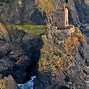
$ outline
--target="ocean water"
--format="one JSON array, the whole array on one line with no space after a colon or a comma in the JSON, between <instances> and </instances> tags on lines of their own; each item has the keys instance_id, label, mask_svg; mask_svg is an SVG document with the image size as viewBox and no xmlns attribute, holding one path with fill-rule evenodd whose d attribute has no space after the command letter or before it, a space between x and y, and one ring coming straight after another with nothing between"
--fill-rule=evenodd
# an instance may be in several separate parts
<instances>
[{"instance_id":1,"label":"ocean water","mask_svg":"<svg viewBox=\"0 0 89 89\"><path fill-rule=\"evenodd\" d=\"M34 76L30 78L32 79L23 84L18 84L18 87L21 89L34 89L34 79L37 77L35 76Z\"/></svg>"}]
</instances>

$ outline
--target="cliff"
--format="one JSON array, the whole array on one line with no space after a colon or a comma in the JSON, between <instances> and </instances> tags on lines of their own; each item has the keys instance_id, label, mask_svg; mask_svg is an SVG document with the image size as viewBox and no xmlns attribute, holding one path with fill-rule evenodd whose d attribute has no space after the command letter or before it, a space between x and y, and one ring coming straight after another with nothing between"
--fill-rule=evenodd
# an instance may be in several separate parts
<instances>
[{"instance_id":1,"label":"cliff","mask_svg":"<svg viewBox=\"0 0 89 89\"><path fill-rule=\"evenodd\" d=\"M82 25L80 24L83 23L81 24L89 23L89 7L88 0L69 0L70 13L72 17L72 19L75 25L78 24Z\"/></svg>"},{"instance_id":2,"label":"cliff","mask_svg":"<svg viewBox=\"0 0 89 89\"><path fill-rule=\"evenodd\" d=\"M0 79L0 88L3 89L18 89L18 87L15 81L11 75L7 76L9 77L4 77L4 79Z\"/></svg>"},{"instance_id":3,"label":"cliff","mask_svg":"<svg viewBox=\"0 0 89 89\"><path fill-rule=\"evenodd\" d=\"M20 25L3 24L0 23L0 75L2 78L6 76L11 75L13 76L17 83L23 83L29 80L33 75L37 74L36 64L39 59L41 46L42 46L43 42L41 38L41 35L45 33L45 31L46 27L41 26L37 26L33 25L34 26L28 25ZM44 31L41 31L42 30Z\"/></svg>"},{"instance_id":4,"label":"cliff","mask_svg":"<svg viewBox=\"0 0 89 89\"><path fill-rule=\"evenodd\" d=\"M35 83L35 89L40 89L72 89L73 88L78 89L86 89L85 77L85 73L83 71L85 64L84 58L85 56L83 52L85 51L86 52L84 47L85 47L84 37L78 28L70 28L73 30L67 29L63 30L57 30L56 28L52 28L52 30L49 30L48 33L47 38L46 36L42 36L44 44L43 46L42 46L40 59L38 63L39 65L37 79ZM68 30L70 31L70 37L68 31Z\"/></svg>"},{"instance_id":5,"label":"cliff","mask_svg":"<svg viewBox=\"0 0 89 89\"><path fill-rule=\"evenodd\" d=\"M63 4L65 2L62 0L55 0L57 1L53 0L52 1L50 0L25 0L27 1L21 0L9 0L5 1L1 1L0 4L0 21L5 22L9 22L17 24L20 23L24 23L39 24L46 24L48 19L48 21L51 19L50 14L51 16L52 11L56 10L56 8L57 8Z\"/></svg>"},{"instance_id":6,"label":"cliff","mask_svg":"<svg viewBox=\"0 0 89 89\"><path fill-rule=\"evenodd\" d=\"M33 27L29 25L14 25L6 24L4 25L0 24L1 37L0 46L1 44L0 49L1 54L0 56L1 60L0 61L2 65L0 65L0 69L1 77L2 78L8 75L12 75L18 84L19 83L23 83L29 80L31 77L32 76L36 75L37 77L35 81L35 89L40 89L38 88L47 89L51 89L70 88L83 89L86 87L85 80L85 74L83 70L84 70L85 62L85 49L86 43L84 37L81 32L80 29L73 26L71 26L68 28L62 29L58 29L54 27L50 28L39 26L34 26L33 24Z\"/></svg>"},{"instance_id":7,"label":"cliff","mask_svg":"<svg viewBox=\"0 0 89 89\"><path fill-rule=\"evenodd\" d=\"M81 27L84 22L88 23L88 15L86 17L86 13L88 14L88 4L86 0L69 0L67 4L66 5L69 10L69 18L70 24L74 24L66 27L60 28L51 23L53 21L52 17L58 18L59 17L55 17L54 12L58 12L58 8L59 8L64 5L64 0L13 0L5 0L0 2L0 23L1 21L0 25L0 64L1 62L0 69L0 74L1 80L4 80L4 77L10 75L14 78L17 83L24 84L29 80L31 79L31 76L36 76L35 84L34 88L37 89L87 89L85 81L86 81L86 76L87 74L84 68L86 66L85 62L86 56L86 51L87 43L85 38L82 32L81 31ZM1 86L3 82L0 82ZM49 24L46 26L44 25Z\"/></svg>"},{"instance_id":8,"label":"cliff","mask_svg":"<svg viewBox=\"0 0 89 89\"><path fill-rule=\"evenodd\" d=\"M25 0L27 1L21 0L8 0L6 1L1 1L0 4L0 21L9 22L18 24L19 23L25 23L40 24L45 24L45 20L46 18L45 14L38 9L37 5L35 0Z\"/></svg>"},{"instance_id":9,"label":"cliff","mask_svg":"<svg viewBox=\"0 0 89 89\"><path fill-rule=\"evenodd\" d=\"M20 0L7 0L5 1L1 1L0 4L0 21L9 22L18 24L19 23L25 23L40 24L46 24L48 19L49 21L51 18L50 16L54 10L55 11L59 6L60 8L62 4L63 6L64 0L55 0L57 1L51 0L52 1L48 0L50 1L46 0L26 0L28 1ZM69 13L70 15L69 20L70 18L70 23L74 24L75 25L80 23L80 22L82 23L89 22L88 19L88 10L89 12L88 4L88 0L69 0L68 2L68 6L70 11Z\"/></svg>"}]
</instances>

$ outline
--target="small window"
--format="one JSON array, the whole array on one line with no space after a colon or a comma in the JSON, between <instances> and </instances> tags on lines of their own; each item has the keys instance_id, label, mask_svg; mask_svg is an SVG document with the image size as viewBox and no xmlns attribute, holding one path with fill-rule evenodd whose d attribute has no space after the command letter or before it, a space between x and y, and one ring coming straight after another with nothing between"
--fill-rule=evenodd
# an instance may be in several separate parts
<instances>
[{"instance_id":1,"label":"small window","mask_svg":"<svg viewBox=\"0 0 89 89\"><path fill-rule=\"evenodd\" d=\"M66 26L68 24L66 20Z\"/></svg>"},{"instance_id":2,"label":"small window","mask_svg":"<svg viewBox=\"0 0 89 89\"><path fill-rule=\"evenodd\" d=\"M60 19L57 20L60 21Z\"/></svg>"}]
</instances>

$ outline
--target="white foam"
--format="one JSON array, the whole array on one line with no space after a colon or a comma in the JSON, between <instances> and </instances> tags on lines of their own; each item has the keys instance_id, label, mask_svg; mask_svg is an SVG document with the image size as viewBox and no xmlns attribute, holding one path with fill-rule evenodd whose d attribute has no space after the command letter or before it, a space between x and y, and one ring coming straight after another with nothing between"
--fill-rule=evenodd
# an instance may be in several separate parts
<instances>
[{"instance_id":1,"label":"white foam","mask_svg":"<svg viewBox=\"0 0 89 89\"><path fill-rule=\"evenodd\" d=\"M21 89L34 89L34 79L37 77L35 76L34 76L30 78L32 79L27 82L23 84L18 84L18 87Z\"/></svg>"}]
</instances>

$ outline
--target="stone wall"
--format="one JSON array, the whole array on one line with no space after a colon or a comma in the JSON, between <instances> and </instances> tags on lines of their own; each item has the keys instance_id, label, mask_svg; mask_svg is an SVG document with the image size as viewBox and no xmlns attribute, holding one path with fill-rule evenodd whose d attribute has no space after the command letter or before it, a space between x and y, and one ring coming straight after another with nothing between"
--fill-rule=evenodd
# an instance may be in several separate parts
<instances>
[{"instance_id":1,"label":"stone wall","mask_svg":"<svg viewBox=\"0 0 89 89\"><path fill-rule=\"evenodd\" d=\"M53 25L59 28L61 27L65 27L65 15L64 11L58 9L58 10L54 12L53 21Z\"/></svg>"}]
</instances>

